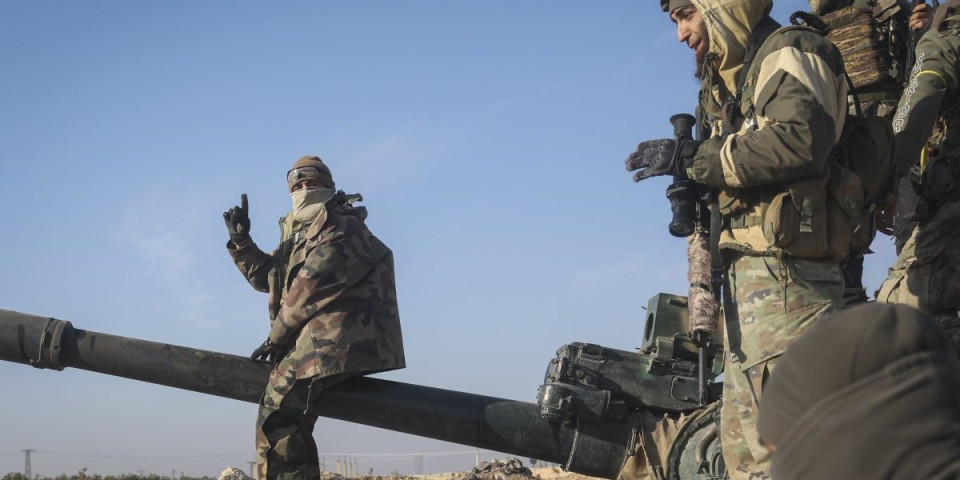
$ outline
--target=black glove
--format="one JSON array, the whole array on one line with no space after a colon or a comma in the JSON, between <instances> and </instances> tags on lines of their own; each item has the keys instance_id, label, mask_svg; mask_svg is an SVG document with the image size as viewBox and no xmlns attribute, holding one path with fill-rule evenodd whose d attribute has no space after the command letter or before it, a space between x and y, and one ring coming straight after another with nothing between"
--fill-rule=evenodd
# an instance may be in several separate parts
<instances>
[{"instance_id":1,"label":"black glove","mask_svg":"<svg viewBox=\"0 0 960 480\"><path fill-rule=\"evenodd\" d=\"M248 204L246 194L241 194L241 205L233 207L222 214L232 243L239 245L247 241L250 237L249 233L250 229L250 220L248 214Z\"/></svg>"},{"instance_id":2,"label":"black glove","mask_svg":"<svg viewBox=\"0 0 960 480\"><path fill-rule=\"evenodd\" d=\"M677 148L677 141L673 139L663 138L643 142L638 145L637 150L628 157L625 162L628 171L637 170L633 178L637 182L651 177L670 174L675 175L683 175L686 168L690 166L700 142L689 140L680 141L680 148Z\"/></svg>"},{"instance_id":3,"label":"black glove","mask_svg":"<svg viewBox=\"0 0 960 480\"><path fill-rule=\"evenodd\" d=\"M250 359L256 361L278 364L284 356L286 352L285 348L267 339L251 354Z\"/></svg>"}]
</instances>

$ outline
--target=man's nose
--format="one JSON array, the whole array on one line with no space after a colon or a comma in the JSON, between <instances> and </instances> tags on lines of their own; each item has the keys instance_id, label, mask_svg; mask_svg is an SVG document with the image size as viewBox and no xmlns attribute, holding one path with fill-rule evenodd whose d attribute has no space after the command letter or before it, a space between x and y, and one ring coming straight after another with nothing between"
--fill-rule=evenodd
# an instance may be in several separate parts
<instances>
[{"instance_id":1,"label":"man's nose","mask_svg":"<svg viewBox=\"0 0 960 480\"><path fill-rule=\"evenodd\" d=\"M689 37L689 33L686 28L678 24L677 29L677 33L678 41L681 43L685 43L688 37Z\"/></svg>"}]
</instances>

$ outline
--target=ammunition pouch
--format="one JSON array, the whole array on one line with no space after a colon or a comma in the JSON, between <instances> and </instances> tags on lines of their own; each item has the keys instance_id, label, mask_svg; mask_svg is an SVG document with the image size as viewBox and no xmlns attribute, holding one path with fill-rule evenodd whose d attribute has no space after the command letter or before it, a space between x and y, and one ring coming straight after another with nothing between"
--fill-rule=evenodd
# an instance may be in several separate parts
<instances>
[{"instance_id":1,"label":"ammunition pouch","mask_svg":"<svg viewBox=\"0 0 960 480\"><path fill-rule=\"evenodd\" d=\"M827 211L830 236L830 256L834 258L838 255L845 256L849 252L863 252L868 248L875 235L875 227L872 213L874 209L865 207L864 192L864 187L858 175L834 162L831 166L831 173L828 183L829 194Z\"/></svg>"},{"instance_id":2,"label":"ammunition pouch","mask_svg":"<svg viewBox=\"0 0 960 480\"><path fill-rule=\"evenodd\" d=\"M826 187L826 179L818 177L792 182L785 191L777 194L770 201L762 215L762 232L769 245L780 248L789 255L804 258L819 258L825 256L828 247L827 222L825 213Z\"/></svg>"},{"instance_id":3,"label":"ammunition pouch","mask_svg":"<svg viewBox=\"0 0 960 480\"><path fill-rule=\"evenodd\" d=\"M736 212L725 217L725 226L731 230L752 230L759 233L739 236L752 239L761 244L750 244L749 248L760 251L778 251L797 258L829 258L837 260L844 258L852 251L864 251L873 239L872 219L868 218L868 210L865 206L863 188L858 175L836 163L831 162L828 175L820 175L792 182L779 192L758 194L761 200L748 208L743 196L736 198L729 195L725 207Z\"/></svg>"}]
</instances>

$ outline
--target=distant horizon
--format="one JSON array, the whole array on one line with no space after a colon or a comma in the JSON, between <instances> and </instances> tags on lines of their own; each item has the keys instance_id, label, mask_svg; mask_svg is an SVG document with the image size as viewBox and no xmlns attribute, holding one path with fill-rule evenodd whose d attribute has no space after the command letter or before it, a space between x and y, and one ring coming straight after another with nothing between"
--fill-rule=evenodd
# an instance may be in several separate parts
<instances>
[{"instance_id":1,"label":"distant horizon","mask_svg":"<svg viewBox=\"0 0 960 480\"><path fill-rule=\"evenodd\" d=\"M390 475L395 472L404 475L427 475L471 471L473 466L486 462L515 458L529 468L546 468L559 467L556 463L539 461L532 465L531 459L524 459L514 456L496 456L496 452L483 449L468 449L457 451L425 452L416 454L372 453L355 453L341 454L320 452L322 471L327 473L350 472L355 469L357 475L342 473L346 477L370 476L369 472L373 469L373 475ZM249 461L242 465L227 465L216 475L194 477L173 469L167 474L138 469L115 474L103 474L81 467L87 477L99 476L103 478L134 475L144 478L154 477L176 479L216 478L229 468L239 468L252 477ZM448 457L450 456L469 456L475 463L468 468L432 473L417 473L417 457L421 458L420 467L428 466L430 457ZM386 472L378 472L377 467L369 465L385 461L401 462L409 461L412 471L406 472L395 467ZM96 458L111 458L110 456L60 452L48 452L32 449L33 454L45 455ZM62 476L76 476L79 472L64 472L48 476L33 475L32 479L55 479ZM171 459L171 457L160 457L140 456L138 457L119 457L118 460L155 459ZM218 457L234 457L247 454L224 453L203 455L207 458ZM23 471L17 472L0 472L0 478L17 474L24 475ZM2 456L8 453L0 452ZM179 458L193 458L188 456ZM383 457L370 459L369 457Z\"/></svg>"},{"instance_id":2,"label":"distant horizon","mask_svg":"<svg viewBox=\"0 0 960 480\"><path fill-rule=\"evenodd\" d=\"M173 471L168 475L140 470L136 472L128 472L104 475L94 472L87 471L83 467L84 478L99 478L106 479L122 477L132 480L136 478L151 479L166 479L189 480L208 478L217 478L228 470L236 468L243 470L245 475L252 476L248 466L248 471L236 466L226 466L218 475L197 477L186 475L182 472ZM370 472L370 469L364 470L357 468L355 476L345 465L342 473L338 473L336 468L322 469L322 473L340 474L347 478L354 478L374 476L385 476L397 474L405 476L429 476L468 472L474 471L472 467L464 469L432 473L418 473L414 472L406 473L396 470L392 470L387 473ZM478 466L483 463L515 459L519 460L525 467L535 471L540 470L561 469L560 465L549 462L537 461L531 464L531 459L521 459L517 457L504 457L488 460L482 460L474 465ZM30 478L37 480L54 480L64 477L79 477L79 471L73 474L65 472L57 475L42 477L37 474ZM0 477L8 480L17 475L23 476L23 472L0 473ZM450 452L434 452L443 455Z\"/></svg>"}]
</instances>

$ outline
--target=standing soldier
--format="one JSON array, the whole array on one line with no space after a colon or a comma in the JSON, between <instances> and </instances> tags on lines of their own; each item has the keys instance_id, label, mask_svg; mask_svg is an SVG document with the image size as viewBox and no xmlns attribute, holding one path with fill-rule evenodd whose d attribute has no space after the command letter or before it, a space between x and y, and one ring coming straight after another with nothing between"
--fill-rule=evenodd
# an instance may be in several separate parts
<instances>
[{"instance_id":1,"label":"standing soldier","mask_svg":"<svg viewBox=\"0 0 960 480\"><path fill-rule=\"evenodd\" d=\"M849 109L851 115L860 112L875 114L884 119L891 120L906 82L911 65L916 33L926 26L931 16L931 7L923 2L911 6L907 1L841 0L809 0L813 12L820 15L829 28L827 38L837 45L845 61L845 68L853 86ZM883 178L881 184L889 186L877 194L876 203L869 207L876 210L876 228L870 227L871 242L877 230L896 236L898 254L913 224L912 215L894 218L894 205L887 196L891 194L892 179ZM842 262L845 284L844 300L846 305L866 302L867 296L862 281L864 254L870 251L865 248L859 251L853 251ZM906 195L908 186L898 200L915 204L915 195ZM877 168L876 175L890 174L889 170Z\"/></svg>"},{"instance_id":2,"label":"standing soldier","mask_svg":"<svg viewBox=\"0 0 960 480\"><path fill-rule=\"evenodd\" d=\"M899 103L893 124L896 137L895 161L898 175L911 179L919 196L915 214L917 222L877 295L877 301L912 305L933 314L949 336L954 347L960 352L960 320L957 315L960 305L960 188L960 11L960 0L951 0L938 8L930 30L921 37L916 48L916 60L910 83Z\"/></svg>"},{"instance_id":3,"label":"standing soldier","mask_svg":"<svg viewBox=\"0 0 960 480\"><path fill-rule=\"evenodd\" d=\"M769 453L759 442L756 429L757 407L765 380L788 345L823 314L841 305L843 282L839 261L849 252L849 232L827 230L828 219L840 214L826 189L831 167L828 157L839 138L846 114L847 90L843 62L838 49L817 32L795 27L782 28L769 16L772 0L661 0L677 25L678 39L694 51L701 83L700 104L712 118L722 119L723 129L704 142L663 139L643 142L627 160L627 170L638 170L635 180L669 173L717 189L722 226L719 243L725 269L724 303L726 364L721 419L721 440L727 469L732 479L769 479Z\"/></svg>"},{"instance_id":4,"label":"standing soldier","mask_svg":"<svg viewBox=\"0 0 960 480\"><path fill-rule=\"evenodd\" d=\"M321 472L313 432L320 392L351 377L405 367L397 303L392 252L365 226L366 208L352 206L361 197L337 191L330 170L317 156L306 156L299 159L286 176L293 205L291 212L280 220L281 238L279 246L270 254L263 252L251 239L246 195L241 195L241 204L223 213L230 236L227 249L240 271L255 289L269 294L270 330L267 340L251 354L251 359L275 363L259 407L256 437L258 478L262 480L285 479L294 480L319 478Z\"/></svg>"}]
</instances>

